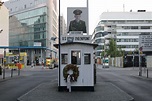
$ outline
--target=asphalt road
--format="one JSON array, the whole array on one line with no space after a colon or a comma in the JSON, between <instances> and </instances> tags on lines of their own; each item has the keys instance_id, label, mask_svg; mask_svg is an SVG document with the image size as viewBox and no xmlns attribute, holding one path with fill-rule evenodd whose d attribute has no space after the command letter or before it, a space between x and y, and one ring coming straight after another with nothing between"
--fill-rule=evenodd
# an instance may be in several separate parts
<instances>
[{"instance_id":1,"label":"asphalt road","mask_svg":"<svg viewBox=\"0 0 152 101\"><path fill-rule=\"evenodd\" d=\"M38 68L40 69L35 69L25 70L21 71L21 76L19 77L14 77L10 79L2 80L0 80L0 101L17 101L17 98L26 93L40 84L44 82L52 82L52 80L57 80L57 69L44 69Z\"/></svg>"},{"instance_id":2,"label":"asphalt road","mask_svg":"<svg viewBox=\"0 0 152 101\"><path fill-rule=\"evenodd\" d=\"M152 79L149 79L138 77L138 70L128 69L129 68L125 69L121 69L123 68L118 69L110 68L106 68L102 69L97 69L97 74L98 74L97 78L97 82L110 82L117 86L118 87L123 90L134 98L135 101L152 101Z\"/></svg>"},{"instance_id":3,"label":"asphalt road","mask_svg":"<svg viewBox=\"0 0 152 101\"><path fill-rule=\"evenodd\" d=\"M115 85L130 95L136 100L134 101L152 101L151 99L152 93L152 79L146 79L140 78L136 75L138 75L138 71L131 69L127 69L119 68L121 69L115 68L106 68L102 69L97 69L97 82L109 82ZM17 98L26 93L37 86L42 83L50 82L50 83L57 79L57 69L48 69L34 68L36 69L25 70L21 71L21 76L17 76L10 79L2 80L0 80L0 101L16 101L17 99Z\"/></svg>"}]
</instances>

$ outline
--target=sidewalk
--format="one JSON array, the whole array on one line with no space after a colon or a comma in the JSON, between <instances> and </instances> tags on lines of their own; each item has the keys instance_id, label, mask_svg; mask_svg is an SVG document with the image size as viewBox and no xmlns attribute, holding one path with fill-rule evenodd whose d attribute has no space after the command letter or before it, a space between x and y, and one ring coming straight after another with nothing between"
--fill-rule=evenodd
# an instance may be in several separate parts
<instances>
[{"instance_id":1,"label":"sidewalk","mask_svg":"<svg viewBox=\"0 0 152 101\"><path fill-rule=\"evenodd\" d=\"M52 70L47 67L43 67L42 69L42 66L34 66L34 68L30 66L26 66L26 67L21 69L20 72L20 76L27 76L31 74L26 72L30 71L32 72L33 71L41 71ZM14 70L13 71L12 77L11 76L11 69L5 69L5 79L12 79L10 78L16 77L18 76L18 69ZM4 80L3 77L3 72L2 70L2 75L0 75L0 81ZM54 69L56 69L55 67Z\"/></svg>"},{"instance_id":2,"label":"sidewalk","mask_svg":"<svg viewBox=\"0 0 152 101\"><path fill-rule=\"evenodd\" d=\"M94 92L76 91L70 92L72 93L66 92L58 92L58 89L57 82L53 83L53 81L48 83L43 83L38 86L27 93L23 95L16 100L21 101L133 101L134 99L129 95L114 85L110 83L106 82L97 82L97 84L95 86L95 90Z\"/></svg>"},{"instance_id":3,"label":"sidewalk","mask_svg":"<svg viewBox=\"0 0 152 101\"><path fill-rule=\"evenodd\" d=\"M152 68L146 68L142 67L142 74L143 75L139 76L139 67L138 70L135 70L138 72L138 76L137 74L136 76L147 79L152 80Z\"/></svg>"},{"instance_id":4,"label":"sidewalk","mask_svg":"<svg viewBox=\"0 0 152 101\"><path fill-rule=\"evenodd\" d=\"M5 69L5 79L10 78L11 78L11 70L9 69ZM12 78L13 77L18 76L18 70L13 70ZM4 79L3 78L3 72L2 70L2 75L0 75L0 80Z\"/></svg>"}]
</instances>

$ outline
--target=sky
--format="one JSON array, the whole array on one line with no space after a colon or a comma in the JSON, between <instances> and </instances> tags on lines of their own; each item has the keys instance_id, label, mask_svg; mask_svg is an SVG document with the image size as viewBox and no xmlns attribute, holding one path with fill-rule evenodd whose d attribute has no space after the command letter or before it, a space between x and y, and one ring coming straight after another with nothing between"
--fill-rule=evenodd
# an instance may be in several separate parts
<instances>
[{"instance_id":1,"label":"sky","mask_svg":"<svg viewBox=\"0 0 152 101\"><path fill-rule=\"evenodd\" d=\"M100 18L99 18L102 13L105 12L124 12L122 11L129 12L131 9L134 12L138 11L136 10L141 10L152 11L152 0L88 0L89 4L89 34L92 34L94 29L99 21ZM87 0L60 0L61 16L62 14L65 18L66 21L67 18L67 7L86 7L87 5ZM7 0L0 0L3 1L9 1Z\"/></svg>"}]
</instances>

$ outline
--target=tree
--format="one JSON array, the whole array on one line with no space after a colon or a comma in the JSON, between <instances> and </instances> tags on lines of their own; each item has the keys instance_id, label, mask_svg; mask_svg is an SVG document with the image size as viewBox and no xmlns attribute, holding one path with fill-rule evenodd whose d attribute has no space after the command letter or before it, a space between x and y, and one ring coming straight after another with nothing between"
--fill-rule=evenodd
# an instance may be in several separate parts
<instances>
[{"instance_id":1,"label":"tree","mask_svg":"<svg viewBox=\"0 0 152 101\"><path fill-rule=\"evenodd\" d=\"M116 43L116 41L115 40L111 38L109 44L109 49L107 51L107 55L109 55L111 57L118 57L123 56L123 52L124 53L120 47L118 50Z\"/></svg>"}]
</instances>

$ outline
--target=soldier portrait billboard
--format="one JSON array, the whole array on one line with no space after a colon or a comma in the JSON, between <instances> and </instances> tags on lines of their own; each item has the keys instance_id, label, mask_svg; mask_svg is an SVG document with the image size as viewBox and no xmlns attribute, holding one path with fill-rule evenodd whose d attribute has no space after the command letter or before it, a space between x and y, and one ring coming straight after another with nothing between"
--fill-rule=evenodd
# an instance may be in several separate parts
<instances>
[{"instance_id":1,"label":"soldier portrait billboard","mask_svg":"<svg viewBox=\"0 0 152 101\"><path fill-rule=\"evenodd\" d=\"M87 7L68 7L67 10L67 27L68 33L71 31L82 31L84 33L88 33L88 11Z\"/></svg>"}]
</instances>

